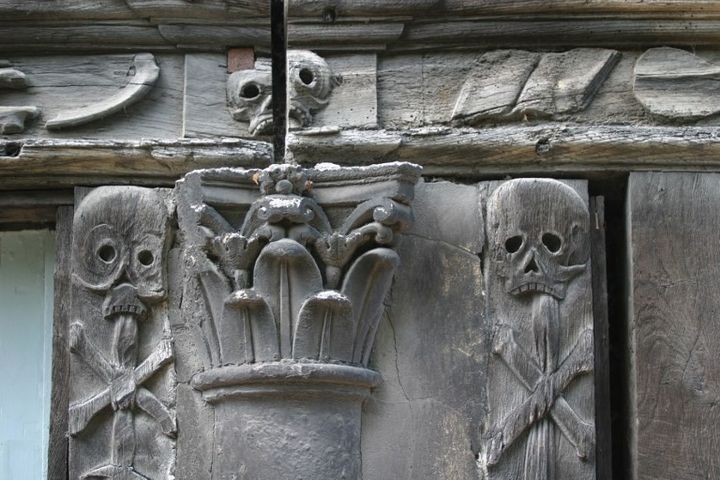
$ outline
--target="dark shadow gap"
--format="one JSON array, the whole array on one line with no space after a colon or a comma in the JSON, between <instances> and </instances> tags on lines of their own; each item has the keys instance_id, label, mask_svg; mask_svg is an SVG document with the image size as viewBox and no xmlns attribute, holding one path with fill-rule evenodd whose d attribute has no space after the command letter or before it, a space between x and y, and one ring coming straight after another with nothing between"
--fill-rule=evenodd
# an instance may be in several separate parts
<instances>
[{"instance_id":1,"label":"dark shadow gap","mask_svg":"<svg viewBox=\"0 0 720 480\"><path fill-rule=\"evenodd\" d=\"M619 479L631 478L631 446L629 442L629 432L631 425L630 410L631 402L629 385L631 381L630 375L629 342L627 335L630 316L628 301L628 271L626 233L626 197L628 181L628 173L617 173L589 180L590 196L603 196L605 200L605 245L606 249L609 344L610 398L612 453L612 478ZM607 480L599 476L597 480Z\"/></svg>"},{"instance_id":2,"label":"dark shadow gap","mask_svg":"<svg viewBox=\"0 0 720 480\"><path fill-rule=\"evenodd\" d=\"M272 95L273 127L273 163L285 163L285 150L287 130L287 63L286 8L284 0L271 0L271 50L272 72Z\"/></svg>"}]
</instances>

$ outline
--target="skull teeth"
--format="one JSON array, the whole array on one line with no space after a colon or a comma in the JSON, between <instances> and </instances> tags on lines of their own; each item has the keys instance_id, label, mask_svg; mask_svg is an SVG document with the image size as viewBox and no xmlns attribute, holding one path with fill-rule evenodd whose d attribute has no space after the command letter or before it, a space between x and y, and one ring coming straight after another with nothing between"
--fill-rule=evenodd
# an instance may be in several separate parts
<instances>
[{"instance_id":1,"label":"skull teeth","mask_svg":"<svg viewBox=\"0 0 720 480\"><path fill-rule=\"evenodd\" d=\"M539 292L543 293L552 294L554 289L543 283L537 282L529 282L518 286L511 290L510 293L515 294L519 294L529 292Z\"/></svg>"}]
</instances>

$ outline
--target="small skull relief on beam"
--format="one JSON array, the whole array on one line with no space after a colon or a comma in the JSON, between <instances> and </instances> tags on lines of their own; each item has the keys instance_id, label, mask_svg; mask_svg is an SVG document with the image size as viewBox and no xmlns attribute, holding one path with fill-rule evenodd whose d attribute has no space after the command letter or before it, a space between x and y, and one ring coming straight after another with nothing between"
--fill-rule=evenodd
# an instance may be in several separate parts
<instances>
[{"instance_id":1,"label":"small skull relief on beam","mask_svg":"<svg viewBox=\"0 0 720 480\"><path fill-rule=\"evenodd\" d=\"M488 435L485 460L487 468L492 469L502 462L507 450L524 439L525 451L522 465L523 479L552 480L559 478L555 468L558 461L555 431L556 427L573 447L580 460L584 462L594 455L594 424L566 400L565 393L572 383L582 376L593 372L593 326L582 324L585 319L563 318L561 303L565 302L571 282L587 270L589 259L589 211L584 201L574 189L559 181L547 179L516 179L499 186L488 201L487 226L491 269L502 284L502 292L517 300L495 310L492 351L520 389L522 400L502 414L491 427ZM578 332L568 341L568 323L579 322Z\"/></svg>"},{"instance_id":2,"label":"small skull relief on beam","mask_svg":"<svg viewBox=\"0 0 720 480\"><path fill-rule=\"evenodd\" d=\"M152 309L155 304L165 298L166 286L164 262L169 239L169 221L167 209L161 196L153 190L135 187L101 187L90 193L77 209L73 225L73 280L77 293L74 308L76 314L80 311L98 311L100 318L80 318L71 325L69 336L70 349L76 359L86 365L103 387L98 391L87 391L86 396L72 402L69 409L69 434L75 437L85 431L93 418L107 409L112 412L112 430L108 440L110 452L107 461L82 474L80 478L111 478L116 479L149 478L136 470L134 460L137 444L135 423L137 410L141 410L156 422L161 432L173 438L176 431L175 414L145 384L165 365L173 361L173 347L168 329L163 324L161 337L148 356L140 360L140 351L142 324L153 320ZM76 303L98 303L99 309L83 309ZM84 296L79 289L91 293ZM93 302L98 296L102 301Z\"/></svg>"},{"instance_id":3,"label":"small skull relief on beam","mask_svg":"<svg viewBox=\"0 0 720 480\"><path fill-rule=\"evenodd\" d=\"M289 50L288 55L288 121L290 128L301 128L312 124L314 114L326 107L333 89L341 82L340 77L334 75L327 62L321 57L309 51L301 50ZM253 70L241 70L233 73L229 76L227 84L227 97L232 116L235 120L249 123L248 128L250 134L256 136L272 134L273 123L272 110L272 76L270 63L258 59Z\"/></svg>"}]
</instances>

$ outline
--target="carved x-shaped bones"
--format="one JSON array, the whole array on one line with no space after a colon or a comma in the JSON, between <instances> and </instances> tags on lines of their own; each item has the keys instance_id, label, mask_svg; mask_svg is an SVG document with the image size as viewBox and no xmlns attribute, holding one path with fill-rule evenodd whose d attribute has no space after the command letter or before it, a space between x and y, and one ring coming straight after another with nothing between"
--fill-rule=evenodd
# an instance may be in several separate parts
<instances>
[{"instance_id":1,"label":"carved x-shaped bones","mask_svg":"<svg viewBox=\"0 0 720 480\"><path fill-rule=\"evenodd\" d=\"M582 332L572 351L556 371L546 376L540 368L516 342L512 330L508 327L501 327L496 332L492 351L502 359L528 391L532 392L525 401L504 418L499 427L492 433L487 458L488 465L496 465L502 454L523 432L548 414L576 449L579 458L587 458L594 447L594 430L592 425L582 421L561 394L575 377L593 370L593 332L589 329Z\"/></svg>"},{"instance_id":2,"label":"carved x-shaped bones","mask_svg":"<svg viewBox=\"0 0 720 480\"><path fill-rule=\"evenodd\" d=\"M174 357L171 340L163 339L149 356L135 368L129 371L123 371L112 366L96 346L86 338L82 325L75 323L70 328L70 349L80 356L108 386L88 399L70 406L69 411L69 433L74 436L84 430L92 418L104 408L112 404L114 410L128 406L127 401L135 392L135 404L159 422L164 433L171 435L175 430L175 424L166 407L149 391L142 387L138 388L163 366L172 361Z\"/></svg>"}]
</instances>

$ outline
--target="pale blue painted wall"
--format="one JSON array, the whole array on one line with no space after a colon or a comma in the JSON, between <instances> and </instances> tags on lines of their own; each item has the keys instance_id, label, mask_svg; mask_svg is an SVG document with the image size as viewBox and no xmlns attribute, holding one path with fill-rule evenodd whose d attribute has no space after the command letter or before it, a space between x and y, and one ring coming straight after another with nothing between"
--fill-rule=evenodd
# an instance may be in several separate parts
<instances>
[{"instance_id":1,"label":"pale blue painted wall","mask_svg":"<svg viewBox=\"0 0 720 480\"><path fill-rule=\"evenodd\" d=\"M0 232L0 480L40 480L46 477L51 383L54 234L48 231L23 231L19 232Z\"/></svg>"}]
</instances>

